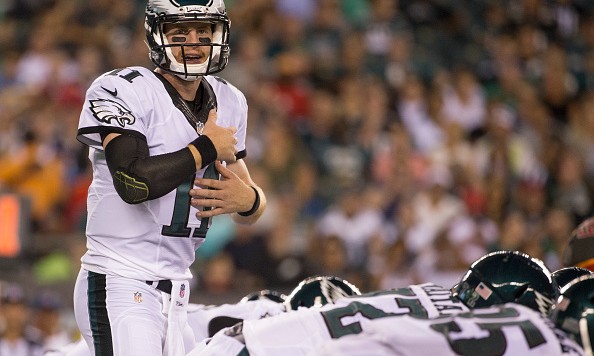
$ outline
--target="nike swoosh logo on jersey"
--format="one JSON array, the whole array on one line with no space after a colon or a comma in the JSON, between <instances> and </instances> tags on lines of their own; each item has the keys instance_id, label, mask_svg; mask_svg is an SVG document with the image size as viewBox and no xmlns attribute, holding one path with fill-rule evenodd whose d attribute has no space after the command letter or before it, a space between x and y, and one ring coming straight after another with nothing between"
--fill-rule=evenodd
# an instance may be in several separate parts
<instances>
[{"instance_id":1,"label":"nike swoosh logo on jersey","mask_svg":"<svg viewBox=\"0 0 594 356\"><path fill-rule=\"evenodd\" d=\"M117 97L118 91L117 93L117 88L116 88L112 91L102 86L101 87L101 88L110 94L115 97Z\"/></svg>"}]
</instances>

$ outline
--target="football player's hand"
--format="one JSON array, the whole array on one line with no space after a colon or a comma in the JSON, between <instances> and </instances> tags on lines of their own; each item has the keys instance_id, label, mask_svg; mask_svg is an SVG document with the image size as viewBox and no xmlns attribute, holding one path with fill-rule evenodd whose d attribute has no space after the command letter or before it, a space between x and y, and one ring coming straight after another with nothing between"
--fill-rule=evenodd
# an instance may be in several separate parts
<instances>
[{"instance_id":1,"label":"football player's hand","mask_svg":"<svg viewBox=\"0 0 594 356\"><path fill-rule=\"evenodd\" d=\"M221 180L201 178L195 179L194 184L202 189L191 189L189 193L191 197L191 205L194 207L211 207L211 210L200 211L195 215L199 218L204 218L229 213L248 211L252 206L255 199L254 190L233 172L223 165L220 161L215 161L215 167L221 176Z\"/></svg>"},{"instance_id":2,"label":"football player's hand","mask_svg":"<svg viewBox=\"0 0 594 356\"><path fill-rule=\"evenodd\" d=\"M209 116L201 134L206 136L211 140L217 151L217 160L229 162L235 162L237 150L235 146L237 142L237 140L235 136L237 129L233 127L226 128L217 125L217 112L213 109L209 112Z\"/></svg>"}]
</instances>

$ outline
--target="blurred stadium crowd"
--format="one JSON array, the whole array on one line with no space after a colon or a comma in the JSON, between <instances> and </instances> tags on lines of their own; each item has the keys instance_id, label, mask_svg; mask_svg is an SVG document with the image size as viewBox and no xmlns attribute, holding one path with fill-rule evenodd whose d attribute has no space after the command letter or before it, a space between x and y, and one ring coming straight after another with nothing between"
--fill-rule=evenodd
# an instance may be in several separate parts
<instances>
[{"instance_id":1,"label":"blurred stadium crowd","mask_svg":"<svg viewBox=\"0 0 594 356\"><path fill-rule=\"evenodd\" d=\"M543 260L552 271L561 267L560 253L574 227L594 212L594 2L586 0L471 0L226 0L231 22L231 62L220 75L245 92L250 108L247 149L251 174L267 193L269 207L255 226L235 226L228 217L218 217L197 255L194 298L214 296L220 300L264 287L292 288L302 277L319 273L344 277L367 291L430 281L450 287L474 260L491 250L520 250ZM74 138L86 88L95 78L106 71L130 65L151 66L144 41L143 0L3 0L0 5L0 219L6 224L11 198L15 197L24 209L26 223L19 225L22 250L13 256L9 247L1 261L0 280L19 282L34 300L44 289L62 296L50 304L54 309L69 308L73 283L84 248L86 192L91 176L86 148Z\"/></svg>"}]
</instances>

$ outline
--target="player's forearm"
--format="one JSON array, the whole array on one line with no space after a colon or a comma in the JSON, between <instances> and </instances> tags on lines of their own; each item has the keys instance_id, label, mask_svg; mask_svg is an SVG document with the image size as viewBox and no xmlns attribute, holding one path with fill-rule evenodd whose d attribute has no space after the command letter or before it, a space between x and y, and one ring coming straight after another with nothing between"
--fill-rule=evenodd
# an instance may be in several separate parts
<instances>
[{"instance_id":1,"label":"player's forearm","mask_svg":"<svg viewBox=\"0 0 594 356\"><path fill-rule=\"evenodd\" d=\"M216 149L210 140L207 136L201 136L187 146L191 153L195 162L196 170L199 170L203 168L207 165L215 161L217 157L217 153Z\"/></svg>"},{"instance_id":2,"label":"player's forearm","mask_svg":"<svg viewBox=\"0 0 594 356\"><path fill-rule=\"evenodd\" d=\"M109 142L105 148L106 160L113 178L114 186L117 192L124 201L130 204L136 204L159 198L177 188L181 183L191 178L196 173L196 163L193 155L188 147L174 152L150 157L146 142L136 137L124 135L120 135Z\"/></svg>"}]
</instances>

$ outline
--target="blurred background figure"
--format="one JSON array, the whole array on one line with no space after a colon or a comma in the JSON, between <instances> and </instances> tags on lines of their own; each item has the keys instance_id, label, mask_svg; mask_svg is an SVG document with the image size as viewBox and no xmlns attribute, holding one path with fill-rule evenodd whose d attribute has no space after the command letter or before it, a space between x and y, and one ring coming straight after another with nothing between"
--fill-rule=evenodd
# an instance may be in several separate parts
<instances>
[{"instance_id":1,"label":"blurred background figure","mask_svg":"<svg viewBox=\"0 0 594 356\"><path fill-rule=\"evenodd\" d=\"M1 285L0 296L0 317L2 329L0 332L0 354L4 355L27 356L39 356L43 354L43 341L40 335L36 335L28 329L30 315L31 311L22 288L16 284L8 284L6 283Z\"/></svg>"},{"instance_id":2,"label":"blurred background figure","mask_svg":"<svg viewBox=\"0 0 594 356\"><path fill-rule=\"evenodd\" d=\"M582 222L573 230L563 251L563 264L567 267L574 266L588 269L594 271L594 217L590 217Z\"/></svg>"},{"instance_id":3,"label":"blurred background figure","mask_svg":"<svg viewBox=\"0 0 594 356\"><path fill-rule=\"evenodd\" d=\"M71 325L66 325L66 321L62 317L64 305L58 294L50 291L43 291L35 296L32 302L31 309L31 316L30 327L31 331L41 342L44 350L56 350L70 343L78 335L70 335Z\"/></svg>"}]
</instances>

